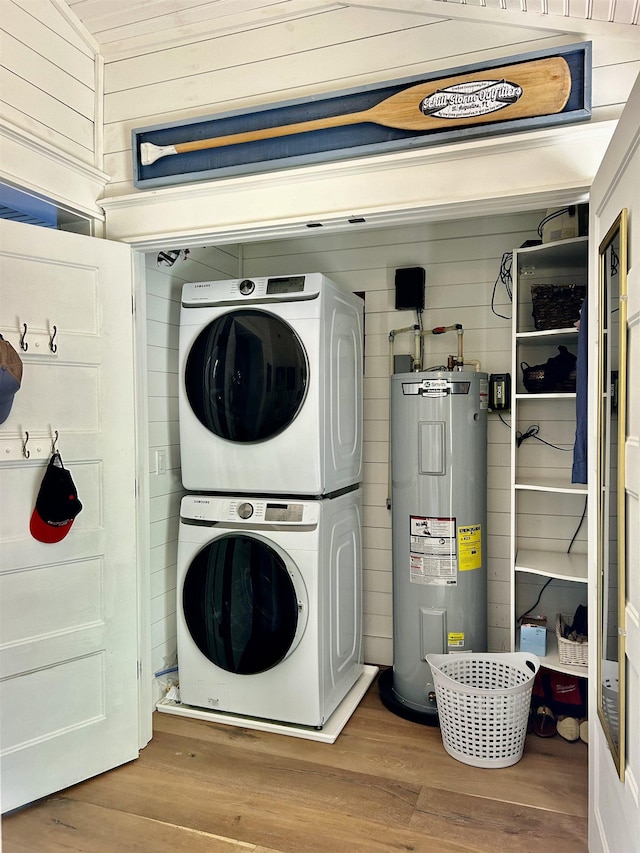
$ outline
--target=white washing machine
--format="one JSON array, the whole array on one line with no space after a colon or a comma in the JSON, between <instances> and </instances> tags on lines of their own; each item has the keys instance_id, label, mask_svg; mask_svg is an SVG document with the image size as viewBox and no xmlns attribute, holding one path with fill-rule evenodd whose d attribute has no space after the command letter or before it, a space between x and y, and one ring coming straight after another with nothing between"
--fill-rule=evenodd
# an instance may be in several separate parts
<instances>
[{"instance_id":1,"label":"white washing machine","mask_svg":"<svg viewBox=\"0 0 640 853\"><path fill-rule=\"evenodd\" d=\"M212 493L297 495L311 497L326 495L361 482L362 467L363 300L342 290L320 273L309 274L184 284L182 296L179 348L179 411L182 477L184 488Z\"/></svg>"},{"instance_id":2,"label":"white washing machine","mask_svg":"<svg viewBox=\"0 0 640 853\"><path fill-rule=\"evenodd\" d=\"M361 659L361 489L356 489L331 499L317 500L187 495L182 500L179 534L177 593L177 637L181 703L187 705L301 726L321 728L364 671Z\"/></svg>"}]
</instances>

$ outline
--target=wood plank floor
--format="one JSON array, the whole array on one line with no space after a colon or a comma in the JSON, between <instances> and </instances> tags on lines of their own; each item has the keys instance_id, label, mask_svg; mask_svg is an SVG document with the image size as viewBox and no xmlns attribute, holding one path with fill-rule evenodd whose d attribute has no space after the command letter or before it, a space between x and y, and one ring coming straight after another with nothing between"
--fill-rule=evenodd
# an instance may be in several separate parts
<instances>
[{"instance_id":1,"label":"wood plank floor","mask_svg":"<svg viewBox=\"0 0 640 853\"><path fill-rule=\"evenodd\" d=\"M524 757L513 767L495 770L475 768L456 761L444 751L439 729L404 721L383 708L375 681L336 742L331 745L158 713L154 714L154 737L136 761L54 795L2 819L2 848L5 853L114 853L118 851L188 851L192 853L452 853L530 853L544 848L570 853L587 851L587 748L583 743L527 736Z\"/></svg>"}]
</instances>

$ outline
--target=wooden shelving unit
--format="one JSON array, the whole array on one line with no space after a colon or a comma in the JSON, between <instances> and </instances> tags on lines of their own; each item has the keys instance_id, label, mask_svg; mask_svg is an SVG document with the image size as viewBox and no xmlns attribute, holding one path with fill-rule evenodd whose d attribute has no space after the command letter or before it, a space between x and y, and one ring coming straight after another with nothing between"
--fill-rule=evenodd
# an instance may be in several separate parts
<instances>
[{"instance_id":1,"label":"wooden shelving unit","mask_svg":"<svg viewBox=\"0 0 640 853\"><path fill-rule=\"evenodd\" d=\"M547 653L542 660L544 667L587 677L588 667L560 663L555 629L556 614L574 612L577 606L587 602L587 557L584 538L571 545L586 508L587 485L571 483L575 429L576 393L571 391L532 393L523 386L523 367L542 364L558 353L560 345L577 355L578 330L574 327L540 330L534 327L531 284L587 285L588 237L519 249L514 252L511 427L511 518L510 555L512 570L512 648L519 647L519 618L535 601L535 595L543 592L535 612L547 615ZM539 428L536 436L521 440L532 424Z\"/></svg>"}]
</instances>

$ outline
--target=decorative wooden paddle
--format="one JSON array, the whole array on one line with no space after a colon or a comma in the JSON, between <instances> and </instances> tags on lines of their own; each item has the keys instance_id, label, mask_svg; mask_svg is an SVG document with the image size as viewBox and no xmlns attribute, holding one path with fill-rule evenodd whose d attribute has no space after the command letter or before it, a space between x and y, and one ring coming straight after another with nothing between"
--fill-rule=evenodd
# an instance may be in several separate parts
<instances>
[{"instance_id":1,"label":"decorative wooden paddle","mask_svg":"<svg viewBox=\"0 0 640 853\"><path fill-rule=\"evenodd\" d=\"M146 166L165 156L275 138L329 128L364 123L405 130L427 131L459 125L479 124L497 120L503 121L559 113L566 104L571 90L571 73L565 58L557 56L459 75L413 85L387 98L367 110L210 138L160 146L147 142L141 144L141 163ZM500 118L494 117L499 110Z\"/></svg>"}]
</instances>

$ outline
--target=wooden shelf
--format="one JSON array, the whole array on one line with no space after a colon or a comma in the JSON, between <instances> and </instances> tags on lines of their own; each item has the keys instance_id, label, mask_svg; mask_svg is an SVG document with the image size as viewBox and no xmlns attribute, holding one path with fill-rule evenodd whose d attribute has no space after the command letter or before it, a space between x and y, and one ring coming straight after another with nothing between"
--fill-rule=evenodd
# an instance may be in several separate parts
<instances>
[{"instance_id":1,"label":"wooden shelf","mask_svg":"<svg viewBox=\"0 0 640 853\"><path fill-rule=\"evenodd\" d=\"M523 490L573 494L582 494L586 495L588 492L588 485L568 483L565 477L560 477L555 481L549 479L527 478L527 482L516 482L513 487L517 490Z\"/></svg>"},{"instance_id":2,"label":"wooden shelf","mask_svg":"<svg viewBox=\"0 0 640 853\"><path fill-rule=\"evenodd\" d=\"M521 248L517 250L518 260L526 259L528 265L529 258L537 259L537 264L540 271L550 267L554 269L561 267L578 267L586 261L588 246L588 236L580 236ZM522 271L518 266L518 275L522 278Z\"/></svg>"},{"instance_id":3,"label":"wooden shelf","mask_svg":"<svg viewBox=\"0 0 640 853\"><path fill-rule=\"evenodd\" d=\"M517 392L515 396L516 401L521 402L524 400L552 400L556 401L562 399L575 400L576 396L576 392L544 392L540 393L526 392Z\"/></svg>"},{"instance_id":4,"label":"wooden shelf","mask_svg":"<svg viewBox=\"0 0 640 853\"><path fill-rule=\"evenodd\" d=\"M550 338L563 337L576 337L578 334L578 329L575 327L567 327L567 328L544 330L522 331L517 332L515 336L517 341L524 340L529 341L542 339L543 342Z\"/></svg>"},{"instance_id":5,"label":"wooden shelf","mask_svg":"<svg viewBox=\"0 0 640 853\"><path fill-rule=\"evenodd\" d=\"M519 550L516 555L515 566L515 572L525 572L558 579L583 583L587 582L588 567L586 554L576 554L547 551Z\"/></svg>"}]
</instances>

